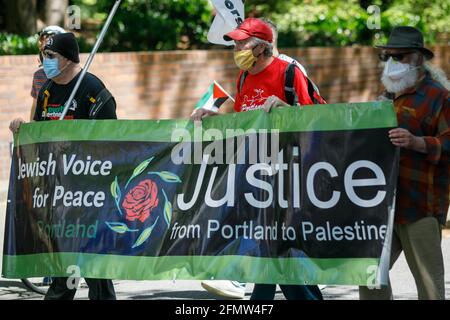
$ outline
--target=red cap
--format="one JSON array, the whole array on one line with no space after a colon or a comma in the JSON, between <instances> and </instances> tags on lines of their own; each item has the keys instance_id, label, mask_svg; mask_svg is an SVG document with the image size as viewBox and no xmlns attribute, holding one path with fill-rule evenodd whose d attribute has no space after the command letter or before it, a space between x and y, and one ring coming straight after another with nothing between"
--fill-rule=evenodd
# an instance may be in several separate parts
<instances>
[{"instance_id":1,"label":"red cap","mask_svg":"<svg viewBox=\"0 0 450 320\"><path fill-rule=\"evenodd\" d=\"M237 40L244 40L250 37L255 37L268 42L272 42L273 38L273 34L272 30L266 23L259 19L255 18L248 18L243 21L244 22L234 30L223 36L226 41Z\"/></svg>"}]
</instances>

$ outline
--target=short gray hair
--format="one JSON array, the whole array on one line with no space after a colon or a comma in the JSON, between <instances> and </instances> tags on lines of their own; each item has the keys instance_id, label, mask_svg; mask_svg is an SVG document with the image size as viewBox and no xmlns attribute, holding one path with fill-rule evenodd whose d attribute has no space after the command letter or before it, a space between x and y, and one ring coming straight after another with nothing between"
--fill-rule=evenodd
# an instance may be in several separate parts
<instances>
[{"instance_id":1,"label":"short gray hair","mask_svg":"<svg viewBox=\"0 0 450 320\"><path fill-rule=\"evenodd\" d=\"M251 37L251 41L256 45L264 44L265 46L265 50L264 48L263 55L266 57L272 57L273 55L273 44L264 40L255 37Z\"/></svg>"}]
</instances>

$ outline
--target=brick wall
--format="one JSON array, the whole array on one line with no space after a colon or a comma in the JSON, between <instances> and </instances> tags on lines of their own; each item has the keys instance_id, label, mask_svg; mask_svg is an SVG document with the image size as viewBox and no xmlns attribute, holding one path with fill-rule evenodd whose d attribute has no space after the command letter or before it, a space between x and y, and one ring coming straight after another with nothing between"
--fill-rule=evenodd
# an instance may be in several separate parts
<instances>
[{"instance_id":1,"label":"brick wall","mask_svg":"<svg viewBox=\"0 0 450 320\"><path fill-rule=\"evenodd\" d=\"M97 55L90 71L100 77L116 98L118 105L118 116L122 119L151 119L188 117L194 106L214 78L230 93L235 93L235 79L238 71L233 62L232 52L228 50L215 50L213 51L182 51L139 53L107 53ZM284 50L283 52L298 59L307 69L310 76L318 85L322 94L329 103L369 101L376 98L381 89L379 78L381 69L376 55L377 51L369 47L347 47L343 48L313 48ZM9 177L9 157L8 153L11 136L8 129L9 122L16 117L28 118L31 104L30 90L33 73L37 66L36 56L0 56L0 198L4 197L4 182ZM436 55L434 62L450 74L450 46L432 47ZM227 102L226 109L231 109L231 104ZM88 56L82 55L82 64Z\"/></svg>"}]
</instances>

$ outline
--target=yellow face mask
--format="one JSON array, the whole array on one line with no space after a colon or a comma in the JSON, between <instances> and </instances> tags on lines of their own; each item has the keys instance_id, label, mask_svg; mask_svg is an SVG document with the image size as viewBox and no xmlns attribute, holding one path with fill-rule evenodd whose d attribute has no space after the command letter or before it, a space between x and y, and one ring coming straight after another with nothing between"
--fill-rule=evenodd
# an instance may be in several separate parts
<instances>
[{"instance_id":1,"label":"yellow face mask","mask_svg":"<svg viewBox=\"0 0 450 320\"><path fill-rule=\"evenodd\" d=\"M254 64L257 60L257 59L258 58L253 55L253 51L252 49L248 49L248 50L235 51L234 54L234 60L237 66L242 70L246 71L250 69Z\"/></svg>"}]
</instances>

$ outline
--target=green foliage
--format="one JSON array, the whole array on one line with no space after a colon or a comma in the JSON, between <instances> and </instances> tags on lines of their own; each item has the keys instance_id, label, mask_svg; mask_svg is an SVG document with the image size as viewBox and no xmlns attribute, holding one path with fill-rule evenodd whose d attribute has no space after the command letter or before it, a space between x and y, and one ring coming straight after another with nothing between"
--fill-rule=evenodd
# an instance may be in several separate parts
<instances>
[{"instance_id":1,"label":"green foliage","mask_svg":"<svg viewBox=\"0 0 450 320\"><path fill-rule=\"evenodd\" d=\"M204 47L207 43L206 36L210 25L212 7L208 4L208 0L128 0L123 2L112 23L109 31L102 46L103 50L114 51L129 51L162 50L183 49ZM97 12L104 13L105 19L113 4L112 0L96 0L96 6Z\"/></svg>"},{"instance_id":2,"label":"green foliage","mask_svg":"<svg viewBox=\"0 0 450 320\"><path fill-rule=\"evenodd\" d=\"M435 43L437 33L446 33L450 32L450 1L441 0L443 1L415 0L416 1L405 0L396 0L382 15L382 27L385 32L385 36L388 35L388 31L394 26L401 25L407 25L414 26L422 30L426 43L431 44Z\"/></svg>"},{"instance_id":3,"label":"green foliage","mask_svg":"<svg viewBox=\"0 0 450 320\"><path fill-rule=\"evenodd\" d=\"M412 25L422 30L427 45L435 44L437 33L450 33L450 0L435 1L423 0L291 0L287 1L273 0L246 0L246 16L267 17L276 23L279 29L279 47L370 45L384 43L393 27L399 25ZM99 51L138 51L206 48L212 47L207 41L206 36L212 21L212 7L208 0L123 0L101 47ZM114 3L112 0L71 0L69 3L81 6L83 30L79 39L80 51L89 52L101 27ZM23 37L0 33L0 54L26 54L37 53L36 37ZM367 12L367 7L375 5L381 9L381 29L372 31L367 25L368 19L373 19L373 15Z\"/></svg>"},{"instance_id":4,"label":"green foliage","mask_svg":"<svg viewBox=\"0 0 450 320\"><path fill-rule=\"evenodd\" d=\"M27 37L12 34L0 33L0 55L8 55L31 54L38 54L37 43L37 36Z\"/></svg>"},{"instance_id":5,"label":"green foliage","mask_svg":"<svg viewBox=\"0 0 450 320\"><path fill-rule=\"evenodd\" d=\"M279 47L304 46L342 46L356 43L367 44L370 40L367 35L369 31L366 25L368 14L359 5L356 1L348 0L345 6L335 1L316 1L308 3L306 2L290 7L287 12L273 14L272 18L279 28Z\"/></svg>"},{"instance_id":6,"label":"green foliage","mask_svg":"<svg viewBox=\"0 0 450 320\"><path fill-rule=\"evenodd\" d=\"M373 45L381 42L385 42L390 32L394 26L403 25L415 26L422 30L425 40L428 45L435 43L437 33L450 32L450 1L408 0L372 0L368 1L360 0L293 0L287 1L265 0L250 0L246 2L248 12L258 16L265 16L274 21L279 26L279 47L315 46L341 46L358 44L363 45ZM379 30L368 29L367 23L369 19L373 19L373 15L368 13L367 9L371 4L380 7L381 19L381 25Z\"/></svg>"},{"instance_id":7,"label":"green foliage","mask_svg":"<svg viewBox=\"0 0 450 320\"><path fill-rule=\"evenodd\" d=\"M0 32L0 55L15 55L38 54L38 39L37 35L28 37L13 34L9 34ZM80 52L90 52L92 48L92 44L88 43L83 37L78 38L78 43L80 48Z\"/></svg>"}]
</instances>

